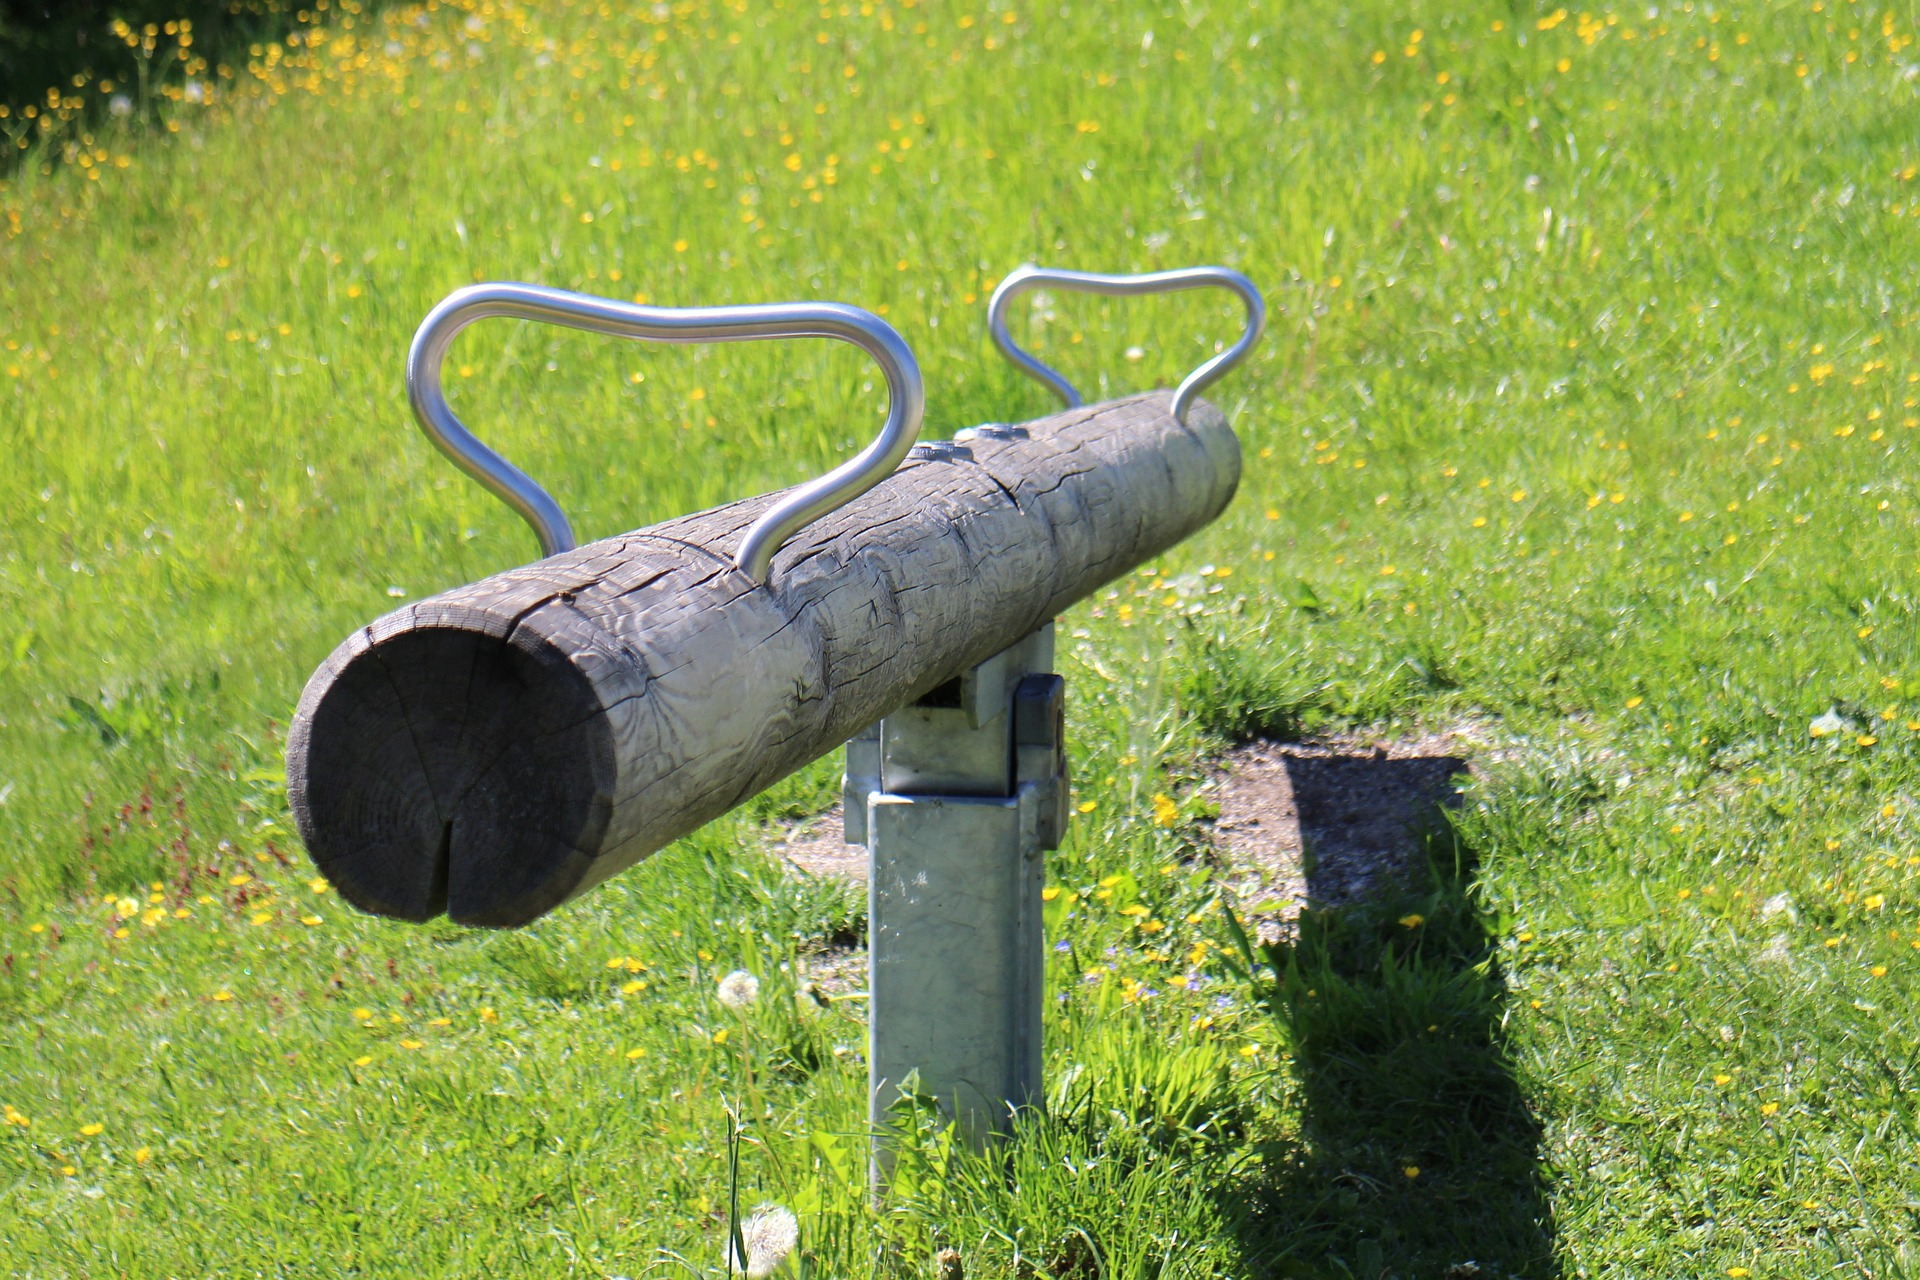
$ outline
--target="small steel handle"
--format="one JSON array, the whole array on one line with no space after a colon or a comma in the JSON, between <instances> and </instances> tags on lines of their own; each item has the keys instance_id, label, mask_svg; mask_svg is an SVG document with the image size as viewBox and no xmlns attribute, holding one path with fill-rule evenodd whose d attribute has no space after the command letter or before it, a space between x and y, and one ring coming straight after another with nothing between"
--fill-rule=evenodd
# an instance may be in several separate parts
<instances>
[{"instance_id":1,"label":"small steel handle","mask_svg":"<svg viewBox=\"0 0 1920 1280\"><path fill-rule=\"evenodd\" d=\"M1132 296L1220 286L1238 294L1246 309L1247 324L1242 336L1229 348L1192 371L1176 389L1172 406L1173 417L1184 424L1188 408L1200 392L1242 362L1258 341L1266 324L1264 301L1257 287L1244 275L1226 267L1206 266L1133 275L1110 275L1040 267L1030 263L1019 266L1001 281L989 300L988 327L996 345L1010 362L1060 396L1068 408L1081 406L1083 398L1066 378L1019 348L1008 333L1006 311L1014 296L1046 283L1070 290L1112 296Z\"/></svg>"},{"instance_id":2,"label":"small steel handle","mask_svg":"<svg viewBox=\"0 0 1920 1280\"><path fill-rule=\"evenodd\" d=\"M564 513L546 490L474 436L452 413L441 386L441 367L453 339L470 324L485 318L512 317L630 338L671 343L729 342L763 338L825 337L851 343L871 355L884 372L890 397L886 420L876 438L853 459L795 490L754 521L738 548L734 563L756 583L765 583L774 554L800 529L864 493L893 472L915 442L925 410L924 384L913 352L889 324L863 309L839 303L813 302L695 308L664 308L625 303L541 286L513 283L484 283L456 290L431 310L414 336L406 361L409 403L423 431L453 463L516 511L537 533L544 557L574 549L577 541Z\"/></svg>"}]
</instances>

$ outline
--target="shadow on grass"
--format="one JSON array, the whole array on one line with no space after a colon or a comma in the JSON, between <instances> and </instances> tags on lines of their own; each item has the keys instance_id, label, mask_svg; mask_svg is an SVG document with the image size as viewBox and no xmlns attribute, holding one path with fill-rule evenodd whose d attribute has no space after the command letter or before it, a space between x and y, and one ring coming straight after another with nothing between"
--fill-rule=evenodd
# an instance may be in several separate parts
<instances>
[{"instance_id":1,"label":"shadow on grass","mask_svg":"<svg viewBox=\"0 0 1920 1280\"><path fill-rule=\"evenodd\" d=\"M1474 900L1475 857L1444 819L1460 766L1410 771L1406 761L1349 757L1332 769L1322 760L1292 773L1306 844L1309 899L1339 901L1341 893L1316 893L1315 814L1341 814L1368 781L1350 776L1371 767L1383 771L1374 790L1425 785L1425 822L1405 835L1425 856L1362 900L1305 910L1292 937L1245 951L1272 969L1260 993L1289 1040L1304 1098L1298 1139L1267 1151L1260 1179L1225 1191L1252 1274L1277 1277L1405 1278L1557 1277L1552 1212L1538 1153L1542 1132L1514 1075L1503 1032L1507 995L1491 924ZM1342 783L1337 794L1318 790L1332 778Z\"/></svg>"}]
</instances>

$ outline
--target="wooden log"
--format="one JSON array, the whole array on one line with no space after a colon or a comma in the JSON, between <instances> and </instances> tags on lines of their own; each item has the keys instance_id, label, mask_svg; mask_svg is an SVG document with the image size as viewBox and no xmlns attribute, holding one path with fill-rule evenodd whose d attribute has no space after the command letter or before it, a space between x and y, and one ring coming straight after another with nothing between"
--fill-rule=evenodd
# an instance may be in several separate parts
<instances>
[{"instance_id":1,"label":"wooden log","mask_svg":"<svg viewBox=\"0 0 1920 1280\"><path fill-rule=\"evenodd\" d=\"M768 585L757 587L730 563L736 541L776 494L746 500L589 545L401 608L352 634L316 671L298 704L288 743L288 796L311 857L347 901L370 912L418 921L444 912L465 925L521 926L727 811L875 721L1033 631L1061 611L1209 523L1231 500L1240 472L1239 445L1221 413L1202 401L1177 423L1164 392L1064 412L1026 425L1027 438L970 440L971 458L911 460L880 486L803 531L776 556Z\"/></svg>"}]
</instances>

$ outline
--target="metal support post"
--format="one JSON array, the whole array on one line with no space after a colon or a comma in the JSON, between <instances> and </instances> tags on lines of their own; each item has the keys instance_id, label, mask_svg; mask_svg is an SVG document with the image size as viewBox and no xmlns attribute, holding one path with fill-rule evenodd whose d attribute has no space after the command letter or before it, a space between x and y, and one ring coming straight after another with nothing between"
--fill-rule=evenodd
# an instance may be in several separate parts
<instances>
[{"instance_id":1,"label":"metal support post","mask_svg":"<svg viewBox=\"0 0 1920 1280\"><path fill-rule=\"evenodd\" d=\"M870 851L869 1116L879 1134L888 1109L910 1084L936 1100L974 1150L1009 1132L1013 1110L1040 1104L1044 942L1041 921L1044 851L1057 848L1065 827L1069 792L1064 747L1064 680L1053 672L1053 628L1050 624L878 723L848 745L844 791L845 839ZM876 1168L885 1168L884 1150L875 1149Z\"/></svg>"}]
</instances>

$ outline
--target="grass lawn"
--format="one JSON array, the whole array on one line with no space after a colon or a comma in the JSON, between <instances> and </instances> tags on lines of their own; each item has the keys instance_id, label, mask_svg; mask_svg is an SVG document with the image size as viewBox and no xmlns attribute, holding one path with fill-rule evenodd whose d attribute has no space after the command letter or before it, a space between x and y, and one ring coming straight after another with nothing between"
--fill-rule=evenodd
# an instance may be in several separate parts
<instances>
[{"instance_id":1,"label":"grass lawn","mask_svg":"<svg viewBox=\"0 0 1920 1280\"><path fill-rule=\"evenodd\" d=\"M1061 3L439 3L362 13L338 0L241 69L17 164L0 189L0 1261L12 1276L526 1276L722 1274L730 1108L742 1118L738 1197L797 1210L805 1275L927 1275L949 1245L974 1277L1905 1276L1920 1273L1920 840L1920 498L1911 479L1920 419L1920 50L1912 7L1840 0L1568 10L1499 4ZM928 437L1051 409L986 343L984 295L1024 259L1101 271L1226 262L1263 284L1274 316L1264 349L1214 392L1247 446L1241 496L1214 529L1062 620L1079 820L1051 867L1050 1106L997 1161L956 1157L927 1117L903 1113L907 1159L880 1212L865 1193L860 1002L807 996L803 957L863 924L853 892L782 876L760 829L829 802L831 759L522 934L360 919L311 877L284 810L281 731L305 676L347 631L394 606L530 559L528 530L429 449L403 403L405 343L431 304L469 280L519 279L674 306L824 297L880 310L914 345L929 380ZM871 433L883 400L859 354L820 343L661 349L497 321L461 339L448 365L455 410L555 493L588 539L820 473ZM1206 759L1237 737L1464 727L1489 745L1429 878L1389 901L1311 915L1290 943L1244 950L1205 857ZM1015 327L1091 392L1169 384L1238 329L1230 301L1189 294L1159 301L1041 300ZM744 967L763 983L745 1012L718 1003L715 980Z\"/></svg>"}]
</instances>

